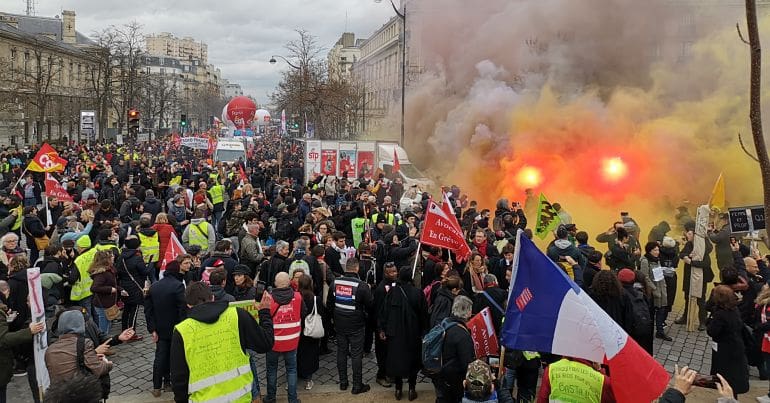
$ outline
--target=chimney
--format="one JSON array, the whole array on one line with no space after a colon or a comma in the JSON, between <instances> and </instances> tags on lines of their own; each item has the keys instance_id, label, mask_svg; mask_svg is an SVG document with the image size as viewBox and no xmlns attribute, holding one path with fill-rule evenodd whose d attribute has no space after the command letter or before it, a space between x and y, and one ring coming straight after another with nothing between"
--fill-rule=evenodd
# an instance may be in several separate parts
<instances>
[{"instance_id":1,"label":"chimney","mask_svg":"<svg viewBox=\"0 0 770 403\"><path fill-rule=\"evenodd\" d=\"M76 32L75 19L76 15L74 11L64 10L62 13L62 42L75 45L77 41Z\"/></svg>"}]
</instances>

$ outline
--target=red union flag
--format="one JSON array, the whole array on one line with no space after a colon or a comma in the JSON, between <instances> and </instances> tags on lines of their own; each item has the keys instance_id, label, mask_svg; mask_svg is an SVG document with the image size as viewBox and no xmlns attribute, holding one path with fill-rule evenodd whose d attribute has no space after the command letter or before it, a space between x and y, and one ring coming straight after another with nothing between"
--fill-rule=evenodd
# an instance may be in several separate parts
<instances>
[{"instance_id":1,"label":"red union flag","mask_svg":"<svg viewBox=\"0 0 770 403\"><path fill-rule=\"evenodd\" d=\"M61 158L56 150L48 144L44 143L38 152L28 165L27 170L37 172L54 172L63 171L68 161L62 158Z\"/></svg>"},{"instance_id":2,"label":"red union flag","mask_svg":"<svg viewBox=\"0 0 770 403\"><path fill-rule=\"evenodd\" d=\"M174 233L172 232L170 235L170 240L164 256L161 262L161 267L160 269L161 273L160 277L162 278L162 273L165 271L167 263L175 260L179 255L187 253L184 248Z\"/></svg>"},{"instance_id":3,"label":"red union flag","mask_svg":"<svg viewBox=\"0 0 770 403\"><path fill-rule=\"evenodd\" d=\"M47 197L54 197L61 201L66 201L73 202L73 199L61 185L58 181L49 174L46 174L46 177L44 183Z\"/></svg>"},{"instance_id":4,"label":"red union flag","mask_svg":"<svg viewBox=\"0 0 770 403\"><path fill-rule=\"evenodd\" d=\"M429 245L435 246L452 250L456 253L458 261L462 261L470 257L471 251L464 239L463 233L454 216L449 214L430 199L428 206L423 229L420 238L420 242Z\"/></svg>"},{"instance_id":5,"label":"red union flag","mask_svg":"<svg viewBox=\"0 0 770 403\"><path fill-rule=\"evenodd\" d=\"M486 307L466 323L473 341L475 353L477 358L482 359L490 355L494 356L499 355L499 347L492 320L492 316L489 307Z\"/></svg>"}]
</instances>

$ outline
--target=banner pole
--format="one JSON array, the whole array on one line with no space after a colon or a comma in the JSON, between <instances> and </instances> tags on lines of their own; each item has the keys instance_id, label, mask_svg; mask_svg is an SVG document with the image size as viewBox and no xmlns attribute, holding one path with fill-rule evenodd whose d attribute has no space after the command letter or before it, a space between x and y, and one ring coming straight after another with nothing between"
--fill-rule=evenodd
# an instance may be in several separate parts
<instances>
[{"instance_id":1,"label":"banner pole","mask_svg":"<svg viewBox=\"0 0 770 403\"><path fill-rule=\"evenodd\" d=\"M416 271L417 264L420 257L421 247L421 243L422 242L418 241L418 245L417 250L415 256L415 260L413 266L412 275L412 279L414 279Z\"/></svg>"}]
</instances>

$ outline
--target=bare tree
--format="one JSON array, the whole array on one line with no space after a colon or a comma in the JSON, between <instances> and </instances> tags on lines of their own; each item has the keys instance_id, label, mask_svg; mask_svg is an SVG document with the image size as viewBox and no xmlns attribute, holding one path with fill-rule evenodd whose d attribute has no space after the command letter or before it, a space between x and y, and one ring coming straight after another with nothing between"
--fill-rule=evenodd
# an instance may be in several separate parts
<instances>
[{"instance_id":1,"label":"bare tree","mask_svg":"<svg viewBox=\"0 0 770 403\"><path fill-rule=\"evenodd\" d=\"M117 74L118 78L117 82L118 86L116 96L112 100L112 105L118 118L118 129L122 128L127 117L126 112L128 109L136 106L137 98L141 91L141 87L143 79L141 76L142 56L143 52L142 45L143 38L142 25L133 20L133 22L114 28L117 35L117 41L114 51L118 64Z\"/></svg>"},{"instance_id":2,"label":"bare tree","mask_svg":"<svg viewBox=\"0 0 770 403\"><path fill-rule=\"evenodd\" d=\"M142 83L143 91L138 100L138 106L145 123L145 127L157 127L157 130L168 126L168 121L166 118L170 110L176 96L177 76L173 74L169 75L165 74L151 74L146 76Z\"/></svg>"},{"instance_id":3,"label":"bare tree","mask_svg":"<svg viewBox=\"0 0 770 403\"><path fill-rule=\"evenodd\" d=\"M95 32L91 35L97 46L89 50L93 54L96 62L92 68L87 69L87 83L90 95L97 105L98 113L99 130L98 137L100 141L104 138L104 133L108 125L108 121L109 109L112 105L113 91L117 84L114 74L118 60L115 50L117 49L119 40L117 31L113 25L101 31Z\"/></svg>"},{"instance_id":4,"label":"bare tree","mask_svg":"<svg viewBox=\"0 0 770 403\"><path fill-rule=\"evenodd\" d=\"M27 94L27 99L34 108L36 143L42 143L44 125L48 122L47 113L53 87L62 70L62 63L60 59L55 58L53 54L41 40L31 39L36 42L29 51L24 52L24 59L21 64L14 69L14 73L19 76L19 93Z\"/></svg>"},{"instance_id":5,"label":"bare tree","mask_svg":"<svg viewBox=\"0 0 770 403\"><path fill-rule=\"evenodd\" d=\"M759 163L763 186L764 196L764 206L766 214L770 211L770 162L763 134L761 112L761 48L755 0L745 0L748 37L748 42L741 36L741 40L750 47L750 59L751 63L750 72L750 118L753 140L756 154L756 158Z\"/></svg>"}]
</instances>

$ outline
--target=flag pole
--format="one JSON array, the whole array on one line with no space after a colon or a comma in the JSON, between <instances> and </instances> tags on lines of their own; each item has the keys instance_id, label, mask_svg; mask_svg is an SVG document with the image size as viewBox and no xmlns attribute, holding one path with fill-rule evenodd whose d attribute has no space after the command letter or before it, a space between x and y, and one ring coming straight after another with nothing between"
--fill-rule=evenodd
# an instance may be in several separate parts
<instances>
[{"instance_id":1,"label":"flag pole","mask_svg":"<svg viewBox=\"0 0 770 403\"><path fill-rule=\"evenodd\" d=\"M20 175L18 180L17 180L15 184L12 188L11 193L15 192L16 188L19 184L28 170L28 165L27 168L24 169Z\"/></svg>"},{"instance_id":2,"label":"flag pole","mask_svg":"<svg viewBox=\"0 0 770 403\"><path fill-rule=\"evenodd\" d=\"M421 243L422 242L418 241L418 245L413 266L412 273L412 279L416 278L415 277L417 264L420 256L421 247Z\"/></svg>"}]
</instances>

